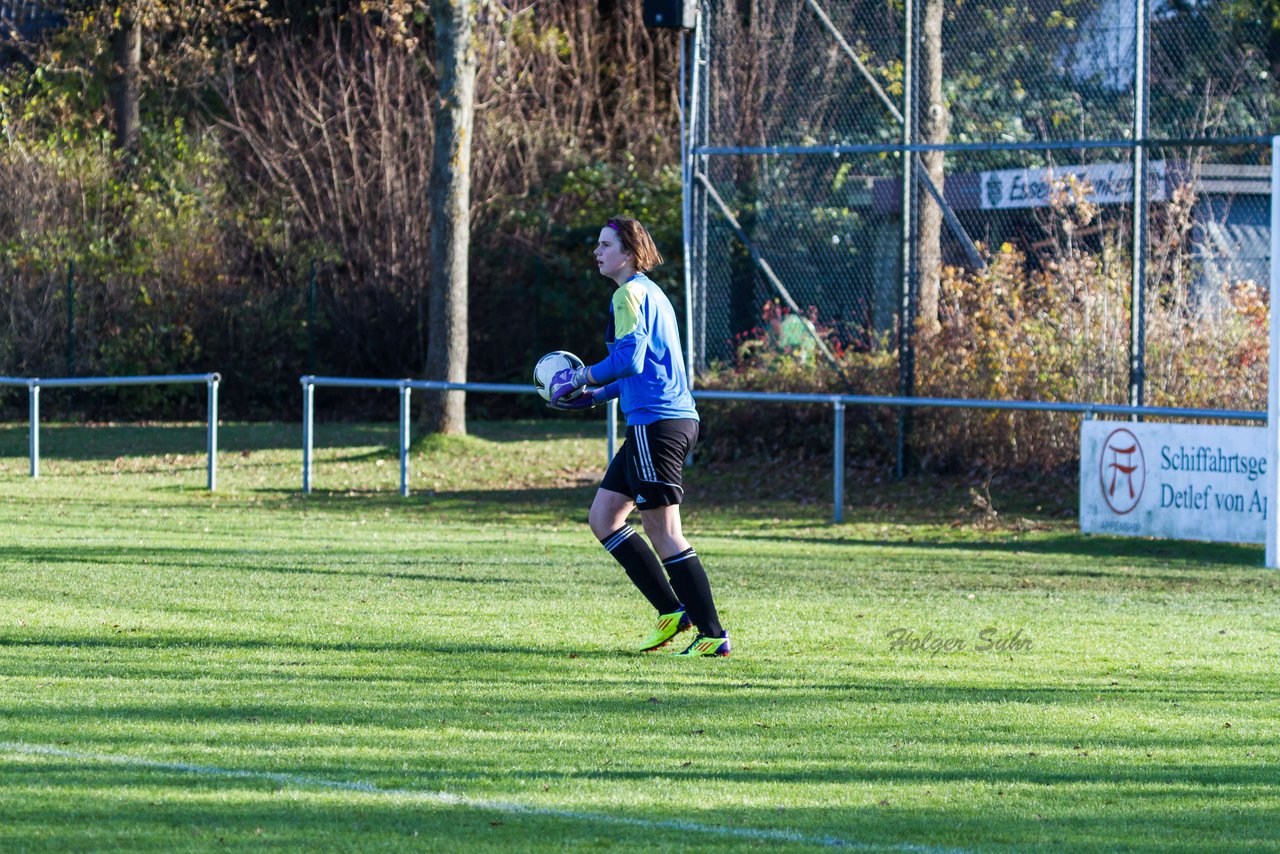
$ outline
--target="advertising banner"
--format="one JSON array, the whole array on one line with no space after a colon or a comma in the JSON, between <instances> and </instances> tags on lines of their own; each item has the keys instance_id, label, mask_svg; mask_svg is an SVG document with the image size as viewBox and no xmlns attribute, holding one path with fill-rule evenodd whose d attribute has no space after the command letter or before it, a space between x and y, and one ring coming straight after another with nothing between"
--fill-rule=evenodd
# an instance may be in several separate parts
<instances>
[{"instance_id":1,"label":"advertising banner","mask_svg":"<svg viewBox=\"0 0 1280 854\"><path fill-rule=\"evenodd\" d=\"M1069 185L1068 176L1075 176L1078 187L1087 190L1086 199L1096 204L1130 204L1133 200L1133 164L1064 165L1045 169L1013 169L981 172L981 207L985 210L999 210L1048 206L1055 193L1066 192ZM1148 162L1147 190L1151 201L1164 201L1167 197L1166 179L1167 169L1164 161Z\"/></svg>"},{"instance_id":2,"label":"advertising banner","mask_svg":"<svg viewBox=\"0 0 1280 854\"><path fill-rule=\"evenodd\" d=\"M1080 484L1080 524L1081 532L1194 540L1252 543L1266 543L1266 524L1271 506L1265 428L1084 420L1081 429Z\"/></svg>"}]
</instances>

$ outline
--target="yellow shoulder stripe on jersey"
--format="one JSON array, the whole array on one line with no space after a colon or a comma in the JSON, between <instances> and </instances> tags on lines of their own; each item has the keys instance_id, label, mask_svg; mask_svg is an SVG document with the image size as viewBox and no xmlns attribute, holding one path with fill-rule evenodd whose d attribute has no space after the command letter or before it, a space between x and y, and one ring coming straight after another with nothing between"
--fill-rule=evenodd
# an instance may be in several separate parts
<instances>
[{"instance_id":1,"label":"yellow shoulder stripe on jersey","mask_svg":"<svg viewBox=\"0 0 1280 854\"><path fill-rule=\"evenodd\" d=\"M638 326L640 310L646 295L645 287L637 282L628 282L617 289L613 296L613 308L615 332L615 339L624 337L634 332Z\"/></svg>"}]
</instances>

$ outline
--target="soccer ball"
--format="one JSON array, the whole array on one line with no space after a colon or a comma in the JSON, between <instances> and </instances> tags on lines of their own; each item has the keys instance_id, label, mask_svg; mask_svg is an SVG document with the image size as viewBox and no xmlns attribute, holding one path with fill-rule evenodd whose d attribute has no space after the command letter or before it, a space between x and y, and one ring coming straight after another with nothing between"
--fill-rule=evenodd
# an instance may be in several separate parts
<instances>
[{"instance_id":1,"label":"soccer ball","mask_svg":"<svg viewBox=\"0 0 1280 854\"><path fill-rule=\"evenodd\" d=\"M553 376L560 371L567 369L577 369L584 366L583 361L573 354L562 350L558 350L549 353L540 358L536 364L533 373L535 391L545 400L550 401L554 390L550 386ZM562 400L570 400L582 394L582 389L578 389Z\"/></svg>"}]
</instances>

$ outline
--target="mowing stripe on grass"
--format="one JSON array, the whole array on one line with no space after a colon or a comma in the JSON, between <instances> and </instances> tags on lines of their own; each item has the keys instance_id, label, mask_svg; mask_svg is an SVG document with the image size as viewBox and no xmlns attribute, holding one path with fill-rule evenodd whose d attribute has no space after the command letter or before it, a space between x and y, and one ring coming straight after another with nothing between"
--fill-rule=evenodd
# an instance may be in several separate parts
<instances>
[{"instance_id":1,"label":"mowing stripe on grass","mask_svg":"<svg viewBox=\"0 0 1280 854\"><path fill-rule=\"evenodd\" d=\"M508 814L558 818L575 821L697 833L715 836L778 841L860 850L888 850L929 854L963 854L962 850L913 844L881 844L852 841L832 836L815 836L787 830L740 828L678 820L652 820L597 813L536 807L513 802L480 799L446 792L431 792L382 788L366 782L335 780L283 773L150 760L120 755L88 754L35 744L0 742L0 753L24 756L42 756L201 776L268 781L299 788L318 788L361 793L448 806L457 806Z\"/></svg>"}]
</instances>

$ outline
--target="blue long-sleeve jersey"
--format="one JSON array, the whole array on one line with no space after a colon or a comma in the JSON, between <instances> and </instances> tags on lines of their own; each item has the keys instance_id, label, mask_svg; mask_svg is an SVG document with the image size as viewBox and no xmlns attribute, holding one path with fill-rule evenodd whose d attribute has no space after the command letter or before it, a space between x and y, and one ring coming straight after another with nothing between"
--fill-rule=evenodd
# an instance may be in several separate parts
<instances>
[{"instance_id":1,"label":"blue long-sleeve jersey","mask_svg":"<svg viewBox=\"0 0 1280 854\"><path fill-rule=\"evenodd\" d=\"M605 387L598 395L599 400L618 398L628 426L646 425L662 419L685 418L699 419L689 387L674 310L664 292L645 275L638 273L615 290L605 339L609 357L590 367L591 378Z\"/></svg>"}]
</instances>

